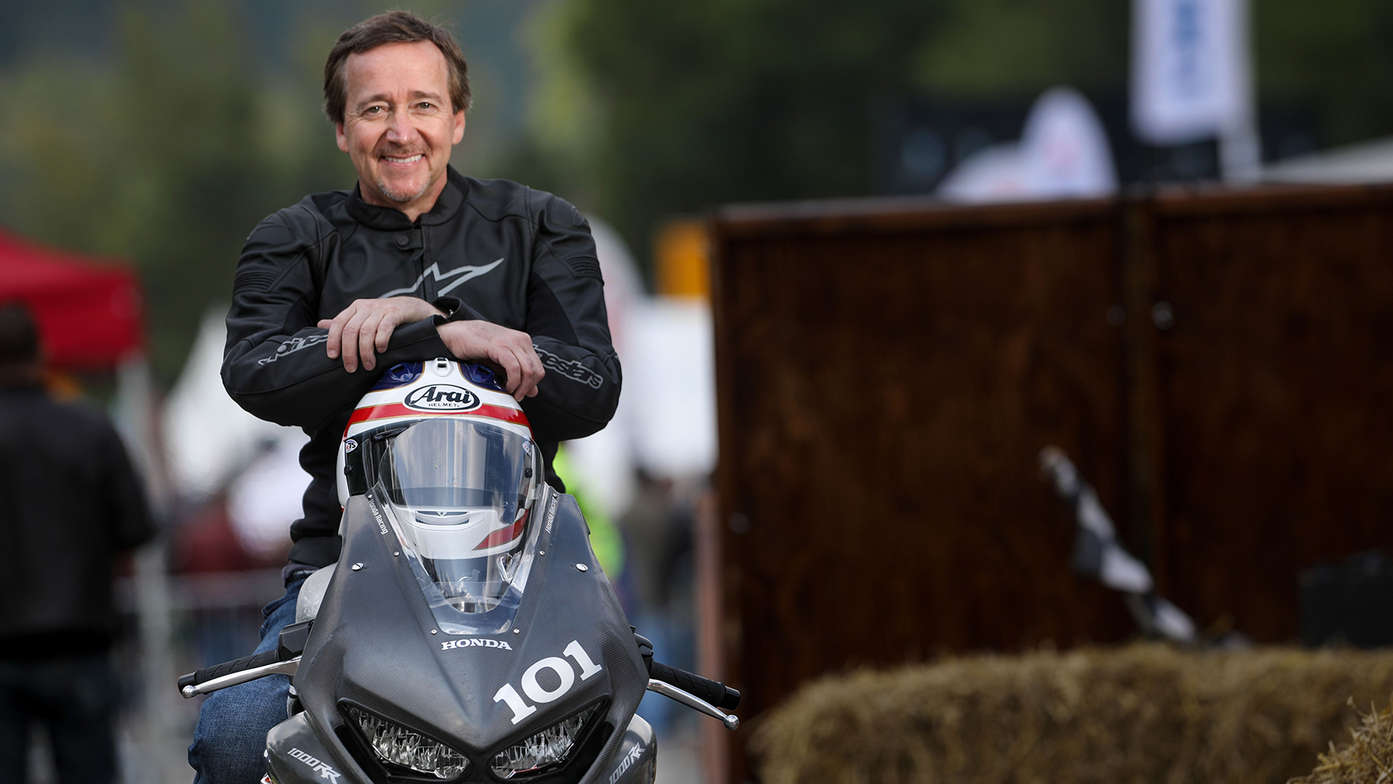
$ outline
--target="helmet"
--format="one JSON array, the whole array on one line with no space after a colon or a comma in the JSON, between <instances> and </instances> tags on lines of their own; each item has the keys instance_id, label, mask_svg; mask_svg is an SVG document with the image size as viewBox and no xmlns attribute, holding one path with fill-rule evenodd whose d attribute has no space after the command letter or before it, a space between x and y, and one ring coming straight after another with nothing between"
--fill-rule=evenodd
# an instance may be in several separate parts
<instances>
[{"instance_id":1,"label":"helmet","mask_svg":"<svg viewBox=\"0 0 1393 784\"><path fill-rule=\"evenodd\" d=\"M489 368L446 359L395 365L361 401L350 417L340 451L340 499L345 505L350 495L366 494L395 532L432 605L466 614L485 613L497 607L518 576L528 519L542 486L542 462L526 417L515 400L498 386Z\"/></svg>"}]
</instances>

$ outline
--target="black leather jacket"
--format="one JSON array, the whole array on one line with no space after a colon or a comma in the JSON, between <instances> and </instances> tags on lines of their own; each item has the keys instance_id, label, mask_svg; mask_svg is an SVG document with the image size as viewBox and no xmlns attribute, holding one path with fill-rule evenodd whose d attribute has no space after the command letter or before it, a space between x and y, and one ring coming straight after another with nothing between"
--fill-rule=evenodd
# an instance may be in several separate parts
<instances>
[{"instance_id":1,"label":"black leather jacket","mask_svg":"<svg viewBox=\"0 0 1393 784\"><path fill-rule=\"evenodd\" d=\"M150 539L155 533L142 487L117 432L103 413L83 405L52 400L38 384L0 384L0 491L5 499L5 546L0 549L0 660L58 655L103 650L117 627L112 588L113 565L120 554Z\"/></svg>"},{"instance_id":2,"label":"black leather jacket","mask_svg":"<svg viewBox=\"0 0 1393 784\"><path fill-rule=\"evenodd\" d=\"M547 371L536 396L522 402L553 478L551 463L558 441L594 434L609 421L618 403L622 372L608 330L600 270L588 224L573 206L558 197L507 181L466 178L450 168L447 185L433 208L412 223L402 212L365 203L356 190L315 194L264 219L247 238L237 267L221 378L233 400L260 418L304 428L310 438L299 459L313 479L304 496L304 517L291 525L291 561L312 566L330 564L337 558L340 509L334 474L336 455L351 409L384 370L398 362L450 355L435 328L448 320L482 319L528 333ZM315 326L318 320L335 316L356 299L414 295L434 303L449 315L398 326L374 371L347 374L340 360L328 360L324 347L327 331Z\"/></svg>"}]
</instances>

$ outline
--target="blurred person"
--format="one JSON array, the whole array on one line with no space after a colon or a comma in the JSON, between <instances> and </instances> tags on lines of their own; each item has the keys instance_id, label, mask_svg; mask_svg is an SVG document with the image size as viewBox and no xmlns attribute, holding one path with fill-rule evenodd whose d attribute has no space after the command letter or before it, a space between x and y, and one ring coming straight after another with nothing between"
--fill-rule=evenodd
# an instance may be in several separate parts
<instances>
[{"instance_id":1,"label":"blurred person","mask_svg":"<svg viewBox=\"0 0 1393 784\"><path fill-rule=\"evenodd\" d=\"M290 525L292 544L284 574L285 594L265 608L259 652L273 649L281 629L293 620L300 586L312 570L336 562L341 542L336 532L341 514L334 473L337 448L354 404L395 363L447 356L489 363L502 372L506 390L521 402L545 457L548 481L561 488L552 465L558 442L595 433L612 418L620 391L620 368L607 325L602 278L589 225L573 206L556 196L504 180L481 180L463 176L450 165L451 148L463 139L470 96L465 59L449 32L407 12L393 11L370 18L344 31L329 54L324 71L325 107L339 146L356 168L354 189L314 194L264 219L249 235L237 266L222 374L228 393L249 412L280 424L302 426L310 437L299 458L312 479L303 499L303 517ZM204 703L188 756L197 783L249 784L261 777L266 733L285 718L289 678L273 676L213 693Z\"/></svg>"},{"instance_id":2,"label":"blurred person","mask_svg":"<svg viewBox=\"0 0 1393 784\"><path fill-rule=\"evenodd\" d=\"M0 492L6 500L7 544L0 552L0 780L20 784L27 781L31 731L37 724L46 734L60 784L98 784L117 780L119 768L114 737L119 681L111 660L117 616L112 597L113 571L126 552L152 538L155 532L143 490L120 438L105 414L81 404L55 401L44 389L37 327L26 306L16 303L0 304Z\"/></svg>"}]
</instances>

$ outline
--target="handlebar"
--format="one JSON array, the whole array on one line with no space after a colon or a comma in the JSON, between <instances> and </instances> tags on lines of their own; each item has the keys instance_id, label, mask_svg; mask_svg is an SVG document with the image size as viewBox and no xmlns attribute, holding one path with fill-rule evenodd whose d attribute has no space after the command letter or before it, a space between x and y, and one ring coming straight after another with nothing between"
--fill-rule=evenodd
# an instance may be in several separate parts
<instances>
[{"instance_id":1,"label":"handlebar","mask_svg":"<svg viewBox=\"0 0 1393 784\"><path fill-rule=\"evenodd\" d=\"M177 685L182 696L189 698L272 674L294 674L298 668L299 656L304 649L312 623L307 621L286 626L280 633L277 647L269 651L255 654L214 665L179 677Z\"/></svg>"},{"instance_id":2,"label":"handlebar","mask_svg":"<svg viewBox=\"0 0 1393 784\"><path fill-rule=\"evenodd\" d=\"M653 661L650 670L650 677L667 683L722 709L730 711L734 710L739 706L741 695L739 691L724 684L693 673Z\"/></svg>"},{"instance_id":3,"label":"handlebar","mask_svg":"<svg viewBox=\"0 0 1393 784\"><path fill-rule=\"evenodd\" d=\"M273 650L258 654L255 654L221 663L186 674L179 678L177 684L181 691L187 686L197 686L211 680L238 672L268 665L280 661L277 650Z\"/></svg>"}]
</instances>

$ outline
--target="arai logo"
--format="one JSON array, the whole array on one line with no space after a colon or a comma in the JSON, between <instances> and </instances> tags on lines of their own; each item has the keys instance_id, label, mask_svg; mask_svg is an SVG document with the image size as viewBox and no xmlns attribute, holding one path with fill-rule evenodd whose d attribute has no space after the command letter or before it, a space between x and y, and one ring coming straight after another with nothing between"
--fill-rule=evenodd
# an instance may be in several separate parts
<instances>
[{"instance_id":1,"label":"arai logo","mask_svg":"<svg viewBox=\"0 0 1393 784\"><path fill-rule=\"evenodd\" d=\"M480 407L480 401L476 395L468 390L457 386L445 384L435 384L412 391L406 398L405 405L418 410L453 411L467 411Z\"/></svg>"}]
</instances>

